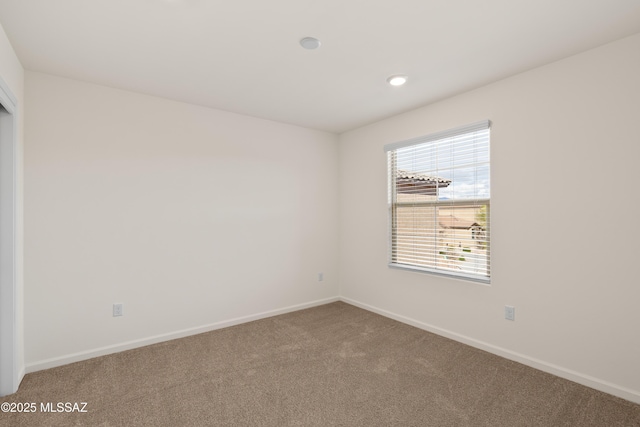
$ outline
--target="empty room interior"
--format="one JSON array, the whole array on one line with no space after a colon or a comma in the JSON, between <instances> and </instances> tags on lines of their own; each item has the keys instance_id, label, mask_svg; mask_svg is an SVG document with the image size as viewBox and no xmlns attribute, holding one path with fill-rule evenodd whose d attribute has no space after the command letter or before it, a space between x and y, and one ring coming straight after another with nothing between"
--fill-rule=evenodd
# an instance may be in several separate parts
<instances>
[{"instance_id":1,"label":"empty room interior","mask_svg":"<svg viewBox=\"0 0 640 427\"><path fill-rule=\"evenodd\" d=\"M640 262L640 4L635 0L502 1L249 1L233 3L201 0L0 0L0 311L0 425L512 425L640 425L640 287L635 265Z\"/></svg>"}]
</instances>

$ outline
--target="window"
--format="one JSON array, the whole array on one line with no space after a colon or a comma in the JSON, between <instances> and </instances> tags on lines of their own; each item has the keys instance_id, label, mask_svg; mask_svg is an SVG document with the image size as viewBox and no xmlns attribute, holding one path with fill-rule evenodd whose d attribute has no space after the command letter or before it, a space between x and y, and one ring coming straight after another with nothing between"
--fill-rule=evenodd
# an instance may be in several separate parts
<instances>
[{"instance_id":1,"label":"window","mask_svg":"<svg viewBox=\"0 0 640 427\"><path fill-rule=\"evenodd\" d=\"M488 283L490 276L490 121L485 121L385 146L388 158L388 180L390 233L389 266L466 278Z\"/></svg>"}]
</instances>

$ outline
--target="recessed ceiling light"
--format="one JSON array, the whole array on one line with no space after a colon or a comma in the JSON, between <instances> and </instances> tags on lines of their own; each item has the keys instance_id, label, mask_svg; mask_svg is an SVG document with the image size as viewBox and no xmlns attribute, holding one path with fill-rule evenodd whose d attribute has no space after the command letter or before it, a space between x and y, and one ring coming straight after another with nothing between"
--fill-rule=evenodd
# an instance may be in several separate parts
<instances>
[{"instance_id":1,"label":"recessed ceiling light","mask_svg":"<svg viewBox=\"0 0 640 427\"><path fill-rule=\"evenodd\" d=\"M390 85L395 86L400 86L406 83L408 79L409 78L405 75L393 75L388 78L387 81Z\"/></svg>"},{"instance_id":2,"label":"recessed ceiling light","mask_svg":"<svg viewBox=\"0 0 640 427\"><path fill-rule=\"evenodd\" d=\"M316 49L320 47L321 43L318 39L311 37L304 37L304 38L300 40L300 45L304 48L310 50Z\"/></svg>"}]
</instances>

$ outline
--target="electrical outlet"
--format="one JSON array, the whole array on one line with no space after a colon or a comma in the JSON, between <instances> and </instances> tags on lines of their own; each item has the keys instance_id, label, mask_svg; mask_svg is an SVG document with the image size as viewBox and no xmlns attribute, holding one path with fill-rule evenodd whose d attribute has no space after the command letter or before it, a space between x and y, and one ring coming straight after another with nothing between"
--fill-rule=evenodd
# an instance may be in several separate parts
<instances>
[{"instance_id":1,"label":"electrical outlet","mask_svg":"<svg viewBox=\"0 0 640 427\"><path fill-rule=\"evenodd\" d=\"M505 306L505 319L508 320L514 321L515 319L515 307L511 306Z\"/></svg>"},{"instance_id":2,"label":"electrical outlet","mask_svg":"<svg viewBox=\"0 0 640 427\"><path fill-rule=\"evenodd\" d=\"M318 281L321 282L324 280L324 276L323 272L319 272L318 275Z\"/></svg>"},{"instance_id":3,"label":"electrical outlet","mask_svg":"<svg viewBox=\"0 0 640 427\"><path fill-rule=\"evenodd\" d=\"M113 317L123 316L123 304L119 303L115 303L114 305L113 303Z\"/></svg>"}]
</instances>

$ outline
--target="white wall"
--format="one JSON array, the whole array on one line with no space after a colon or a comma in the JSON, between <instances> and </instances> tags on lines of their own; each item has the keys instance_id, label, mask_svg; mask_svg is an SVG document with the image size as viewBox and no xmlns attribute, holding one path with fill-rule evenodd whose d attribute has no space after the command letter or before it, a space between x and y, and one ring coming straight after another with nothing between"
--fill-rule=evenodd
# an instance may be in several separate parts
<instances>
[{"instance_id":1,"label":"white wall","mask_svg":"<svg viewBox=\"0 0 640 427\"><path fill-rule=\"evenodd\" d=\"M338 182L337 139L336 135L27 71L26 78L25 219L26 358L29 371L230 324L338 297L337 262L338 238ZM112 318L112 303L124 303L124 317ZM324 272L324 282L317 282L318 272Z\"/></svg>"},{"instance_id":2,"label":"white wall","mask_svg":"<svg viewBox=\"0 0 640 427\"><path fill-rule=\"evenodd\" d=\"M443 101L340 135L340 286L343 299L586 384L640 403L640 342L638 338L640 289L638 283L640 203L637 186L640 181L640 54L640 34ZM492 120L492 282L490 286L387 268L386 159L382 145L481 120ZM516 306L516 322L504 321L505 304Z\"/></svg>"},{"instance_id":3,"label":"white wall","mask_svg":"<svg viewBox=\"0 0 640 427\"><path fill-rule=\"evenodd\" d=\"M24 70L13 49L2 27L0 25L0 77L8 89L17 100L17 138L14 155L15 159L14 167L15 175L15 274L15 319L16 325L14 342L15 370L19 373L14 382L21 380L25 370L24 360L23 319L24 300L23 295L23 160L24 94ZM4 347L2 351L8 351Z\"/></svg>"}]
</instances>

